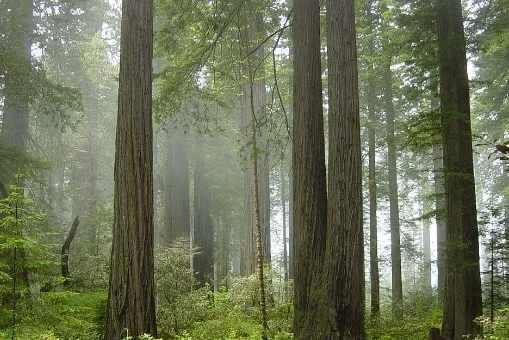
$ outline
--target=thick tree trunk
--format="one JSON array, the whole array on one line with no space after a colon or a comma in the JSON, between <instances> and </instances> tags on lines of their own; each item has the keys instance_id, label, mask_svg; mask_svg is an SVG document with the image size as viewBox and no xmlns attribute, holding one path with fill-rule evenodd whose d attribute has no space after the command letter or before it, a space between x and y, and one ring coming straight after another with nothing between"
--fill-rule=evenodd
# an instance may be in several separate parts
<instances>
[{"instance_id":1,"label":"thick tree trunk","mask_svg":"<svg viewBox=\"0 0 509 340\"><path fill-rule=\"evenodd\" d=\"M323 308L321 301L321 283L322 268L325 252L327 220L327 200L323 124L320 43L320 8L318 0L294 0L293 13L294 88L293 107L294 111L293 130L293 151L292 155L293 177L293 224L294 284L295 290L294 305L295 309L294 326L295 339L319 339L326 319L326 315L321 315Z\"/></svg>"},{"instance_id":2,"label":"thick tree trunk","mask_svg":"<svg viewBox=\"0 0 509 340\"><path fill-rule=\"evenodd\" d=\"M444 0L437 2L438 39L440 67L440 97L444 168L445 199L447 232L447 256L445 290L445 301L442 332L445 339L460 339L465 335L475 336L481 331L473 319L482 314L478 235L476 209L475 187L470 116L469 87L467 71L466 50L463 28L461 0Z\"/></svg>"},{"instance_id":3,"label":"thick tree trunk","mask_svg":"<svg viewBox=\"0 0 509 340\"><path fill-rule=\"evenodd\" d=\"M325 261L326 300L328 304L328 324L324 331L323 339L365 339L364 320L364 249L363 236L362 195L360 125L358 94L358 80L354 0L328 0L327 5L327 43L328 65L329 121L329 165L328 180L327 249Z\"/></svg>"},{"instance_id":4,"label":"thick tree trunk","mask_svg":"<svg viewBox=\"0 0 509 340\"><path fill-rule=\"evenodd\" d=\"M105 319L104 339L120 339L126 336L127 330L134 338L146 332L156 337L157 333L155 313L153 245L154 232L153 217L153 162L152 95L153 5L152 0L123 0L122 7L119 101L116 136L113 242L112 247L109 287Z\"/></svg>"}]
</instances>

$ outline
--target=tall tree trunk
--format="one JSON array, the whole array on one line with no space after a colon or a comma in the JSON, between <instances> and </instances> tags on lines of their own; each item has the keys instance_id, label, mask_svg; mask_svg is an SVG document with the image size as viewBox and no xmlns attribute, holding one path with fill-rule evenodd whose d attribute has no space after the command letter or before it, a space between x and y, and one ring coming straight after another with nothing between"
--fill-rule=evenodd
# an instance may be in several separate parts
<instances>
[{"instance_id":1,"label":"tall tree trunk","mask_svg":"<svg viewBox=\"0 0 509 340\"><path fill-rule=\"evenodd\" d=\"M295 339L319 339L323 329L319 326L327 319L321 314L322 308L320 295L322 268L319 264L323 263L325 252L327 220L327 202L322 101L320 41L320 6L318 0L294 0L293 5L294 80L293 107L294 111L292 164L293 168L293 224L294 284L295 290L294 305L295 309L294 328Z\"/></svg>"},{"instance_id":2,"label":"tall tree trunk","mask_svg":"<svg viewBox=\"0 0 509 340\"><path fill-rule=\"evenodd\" d=\"M286 215L287 211L286 206L286 188L285 183L286 179L284 166L285 162L284 154L281 159L280 170L281 195L282 217L282 233L283 239L282 237L283 245L283 272L284 282L288 282L288 257L287 234L287 219ZM286 298L286 291L285 293L285 300Z\"/></svg>"},{"instance_id":3,"label":"tall tree trunk","mask_svg":"<svg viewBox=\"0 0 509 340\"><path fill-rule=\"evenodd\" d=\"M433 149L433 160L434 182L434 190L436 215L437 241L437 282L438 294L440 302L443 302L443 296L445 288L446 267L446 216L445 207L444 184L443 161L442 137L438 134L434 136Z\"/></svg>"},{"instance_id":4,"label":"tall tree trunk","mask_svg":"<svg viewBox=\"0 0 509 340\"><path fill-rule=\"evenodd\" d=\"M392 85L393 83L391 65L391 56L384 63L383 78L385 86L384 93L384 100L386 116L387 142L388 183L389 189L390 219L392 279L392 305L396 317L400 314L398 310L403 300L402 281L401 249L400 240L399 202L398 195L397 164L397 154L395 136L395 123L393 103L393 94Z\"/></svg>"},{"instance_id":5,"label":"tall tree trunk","mask_svg":"<svg viewBox=\"0 0 509 340\"><path fill-rule=\"evenodd\" d=\"M118 111L116 137L113 241L112 248L108 297L106 309L104 339L119 339L125 337L127 329L130 336L136 337L144 333L157 336L155 310L154 287L153 236L154 232L153 217L153 158L152 101L153 5L152 1L123 0L122 9Z\"/></svg>"},{"instance_id":6,"label":"tall tree trunk","mask_svg":"<svg viewBox=\"0 0 509 340\"><path fill-rule=\"evenodd\" d=\"M369 232L370 262L370 307L371 317L375 317L379 315L380 311L380 285L379 270L378 247L377 207L376 159L376 135L375 128L377 120L376 111L375 71L373 65L369 63L368 68L369 77L367 90L368 120L368 168L369 206L369 223L370 227ZM374 20L371 13L374 13L374 2L371 1L368 9L369 17L369 26L372 34L374 30ZM372 37L369 42L370 55L375 54L375 45Z\"/></svg>"},{"instance_id":7,"label":"tall tree trunk","mask_svg":"<svg viewBox=\"0 0 509 340\"><path fill-rule=\"evenodd\" d=\"M31 70L31 50L33 30L33 4L32 0L7 0L5 5L10 11L6 13L8 28L8 32L6 36L8 43L11 48L12 59L16 61L15 66L6 70L5 77L3 105L2 128L0 136L0 141L8 145L16 147L22 151L26 151L29 134L29 109L30 95L27 85ZM14 181L12 176L18 171L13 168L11 173L7 174L6 182L10 183ZM9 185L5 185L7 193Z\"/></svg>"},{"instance_id":8,"label":"tall tree trunk","mask_svg":"<svg viewBox=\"0 0 509 340\"><path fill-rule=\"evenodd\" d=\"M0 142L16 148L21 152L26 152L29 135L29 107L30 97L29 82L31 70L31 50L33 31L33 0L6 0L6 7L10 11L4 16L7 18L8 30L6 37L11 48L10 53L15 66L7 69L5 73L5 78L3 103L2 128L0 135ZM13 166L1 176L5 176L2 184L3 188L0 198L7 197L9 192L9 184L15 184L24 190L24 182L22 178L14 178L21 171ZM25 264L26 253L24 247L17 248L17 254L20 264L22 279L26 286L30 286L29 277L29 270Z\"/></svg>"},{"instance_id":9,"label":"tall tree trunk","mask_svg":"<svg viewBox=\"0 0 509 340\"><path fill-rule=\"evenodd\" d=\"M442 332L445 339L461 339L463 335L476 336L480 331L479 326L474 322L474 318L482 314L478 235L476 209L475 184L473 168L472 142L470 116L469 89L467 70L465 38L464 38L461 0L443 0L436 3L437 14L440 75L440 99L443 146L445 197L447 232L447 256L445 290L445 301Z\"/></svg>"},{"instance_id":10,"label":"tall tree trunk","mask_svg":"<svg viewBox=\"0 0 509 340\"><path fill-rule=\"evenodd\" d=\"M243 125L246 130L246 144L252 146L253 140L252 127L255 126L257 137L257 147L254 153L246 152L245 187L245 247L243 251L242 271L244 275L254 274L257 266L257 255L255 215L255 199L254 192L257 191L260 212L259 221L261 225L263 256L265 262L270 262L271 258L270 227L270 196L268 150L268 138L266 124L262 123L265 119L266 91L265 80L262 76L263 74L262 59L264 55L264 49L260 46L255 53L248 57L244 70L248 79L252 79L252 84L247 83L243 85L244 99ZM255 14L250 25L250 32L244 32L243 36L244 40L243 45L249 52L256 44L253 35L263 31L263 15ZM258 187L255 189L255 171L258 175ZM251 115L253 109L256 116ZM256 162L256 171L254 168Z\"/></svg>"},{"instance_id":11,"label":"tall tree trunk","mask_svg":"<svg viewBox=\"0 0 509 340\"><path fill-rule=\"evenodd\" d=\"M214 269L214 228L211 216L211 206L209 189L204 176L205 165L203 143L202 137L198 137L196 145L196 154L194 171L194 245L199 247L198 253L193 256L193 267L196 278L200 285L212 284Z\"/></svg>"},{"instance_id":12,"label":"tall tree trunk","mask_svg":"<svg viewBox=\"0 0 509 340\"><path fill-rule=\"evenodd\" d=\"M294 249L293 242L294 238L293 207L293 164L292 156L293 142L291 136L289 136L289 151L290 149L288 160L289 173L288 176L288 209L289 213L288 222L288 236L289 234L288 243L288 278L293 280L294 276ZM288 114L289 126L293 126L293 97L289 102L287 114ZM289 95L292 96L293 94L293 74L289 78L289 85L290 91ZM289 48L289 60L292 61L293 59L293 48L291 45Z\"/></svg>"},{"instance_id":13,"label":"tall tree trunk","mask_svg":"<svg viewBox=\"0 0 509 340\"><path fill-rule=\"evenodd\" d=\"M164 222L164 229L162 232L164 246L169 246L174 241L181 238L190 240L190 209L189 166L188 151L186 143L184 133L175 127L169 129L168 136L168 151L166 184Z\"/></svg>"},{"instance_id":14,"label":"tall tree trunk","mask_svg":"<svg viewBox=\"0 0 509 340\"><path fill-rule=\"evenodd\" d=\"M327 43L328 65L329 121L329 156L327 222L327 248L325 262L326 272L324 276L328 311L328 324L324 331L323 339L365 339L364 320L364 255L362 201L362 175L358 89L358 79L354 0L327 0Z\"/></svg>"}]
</instances>

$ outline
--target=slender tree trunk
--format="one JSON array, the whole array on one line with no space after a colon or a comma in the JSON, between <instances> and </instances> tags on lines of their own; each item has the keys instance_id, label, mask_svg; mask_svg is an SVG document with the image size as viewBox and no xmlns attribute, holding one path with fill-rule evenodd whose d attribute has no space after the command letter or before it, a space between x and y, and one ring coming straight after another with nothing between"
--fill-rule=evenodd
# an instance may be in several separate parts
<instances>
[{"instance_id":1,"label":"slender tree trunk","mask_svg":"<svg viewBox=\"0 0 509 340\"><path fill-rule=\"evenodd\" d=\"M183 238L189 240L190 238L190 191L189 182L190 184L188 149L185 141L186 139L183 133L175 127L169 129L168 142L167 172L166 181L164 229L162 233L164 246L168 246L176 240Z\"/></svg>"},{"instance_id":2,"label":"slender tree trunk","mask_svg":"<svg viewBox=\"0 0 509 340\"><path fill-rule=\"evenodd\" d=\"M294 111L293 130L293 151L292 155L293 177L293 223L294 285L295 289L294 306L295 310L294 325L295 339L320 339L326 317L322 315L321 290L321 281L322 269L320 265L324 261L327 223L327 201L322 102L320 39L320 6L318 0L294 0L293 5L294 80L293 107Z\"/></svg>"},{"instance_id":3,"label":"slender tree trunk","mask_svg":"<svg viewBox=\"0 0 509 340\"><path fill-rule=\"evenodd\" d=\"M431 260L431 234L430 232L431 222L429 218L423 218L422 223L422 244L423 262L422 279L423 285L422 287L423 291L431 296L432 289ZM431 204L427 201L425 193L423 189L422 202L422 211L423 215L427 215L431 209Z\"/></svg>"},{"instance_id":4,"label":"slender tree trunk","mask_svg":"<svg viewBox=\"0 0 509 340\"><path fill-rule=\"evenodd\" d=\"M445 339L460 339L465 335L475 336L481 331L473 319L482 314L482 307L477 220L470 115L469 90L466 56L466 47L463 28L461 0L444 0L437 3L438 40L440 67L440 99L443 146L445 198L447 233L447 256L445 288L445 301L442 332Z\"/></svg>"},{"instance_id":5,"label":"slender tree trunk","mask_svg":"<svg viewBox=\"0 0 509 340\"><path fill-rule=\"evenodd\" d=\"M284 281L287 282L288 280L288 257L287 236L287 220L286 215L287 211L286 206L286 192L285 183L286 179L284 166L285 162L284 155L281 159L280 170L281 195L282 216L283 250L283 269ZM286 292L285 294L285 300L286 298Z\"/></svg>"},{"instance_id":6,"label":"slender tree trunk","mask_svg":"<svg viewBox=\"0 0 509 340\"><path fill-rule=\"evenodd\" d=\"M374 80L375 71L373 65L369 63L368 68L369 76L367 94L366 93L368 108L368 165L369 171L368 179L369 195L369 223L370 227L369 231L370 243L370 307L371 317L375 317L379 315L380 311L380 289L378 249L377 205L376 161L376 138L375 125L377 121L376 112L376 102L375 79ZM369 10L369 26L371 31L375 30L372 15L374 11L374 2L370 2ZM370 55L374 54L375 48L373 38L369 43Z\"/></svg>"},{"instance_id":7,"label":"slender tree trunk","mask_svg":"<svg viewBox=\"0 0 509 340\"><path fill-rule=\"evenodd\" d=\"M105 319L104 339L122 339L128 330L130 336L136 337L144 333L156 336L157 331L155 314L153 244L154 233L153 216L153 167L152 92L152 36L153 4L151 0L123 0L122 9L119 90L119 101L116 136L113 242L112 247L109 287Z\"/></svg>"},{"instance_id":8,"label":"slender tree trunk","mask_svg":"<svg viewBox=\"0 0 509 340\"><path fill-rule=\"evenodd\" d=\"M194 244L199 247L198 253L194 255L193 262L194 273L200 285L212 284L214 269L214 228L211 216L210 195L207 183L204 176L205 164L203 150L203 142L202 137L198 137L196 148L197 149L194 170Z\"/></svg>"},{"instance_id":9,"label":"slender tree trunk","mask_svg":"<svg viewBox=\"0 0 509 340\"><path fill-rule=\"evenodd\" d=\"M386 115L387 141L387 153L389 192L390 216L392 278L392 303L396 318L399 314L398 309L403 300L402 283L402 273L401 256L400 233L399 208L397 171L397 154L395 138L395 123L393 103L392 76L392 72L390 68L391 64L391 57L384 63L383 79L386 86L384 92L384 99Z\"/></svg>"},{"instance_id":10,"label":"slender tree trunk","mask_svg":"<svg viewBox=\"0 0 509 340\"><path fill-rule=\"evenodd\" d=\"M255 216L254 201L255 201L254 192L257 191L259 195L258 199L260 212L259 221L261 225L261 233L264 261L268 263L271 259L270 224L270 196L268 150L268 137L266 129L266 124L262 123L265 119L266 91L265 79L263 77L262 57L264 56L264 49L260 46L257 52L248 57L244 70L249 78L253 80L253 84L244 84L245 111L243 115L244 127L251 131L250 125L254 125L257 135L257 148L254 154L246 153L245 188L245 249L243 249L243 274L248 275L255 273L257 265L256 260L257 256ZM263 14L255 14L251 19L250 32L244 32L244 45L249 52L254 44L256 47L256 40L253 40L255 34L263 31ZM253 141L251 132L247 132L247 145L251 145ZM258 187L254 188L254 177L255 171L258 175ZM252 108L256 113L252 116ZM258 165L254 169L254 163Z\"/></svg>"},{"instance_id":11,"label":"slender tree trunk","mask_svg":"<svg viewBox=\"0 0 509 340\"><path fill-rule=\"evenodd\" d=\"M262 340L268 340L268 328L267 305L264 266L264 250L262 236L262 230L259 189L259 174L258 159L257 155L258 147L257 141L256 114L254 100L254 73L251 82L251 110L253 122L251 126L252 128L252 145L254 177L254 220L256 240L256 247L257 271L259 284L260 300L260 310L262 322Z\"/></svg>"},{"instance_id":12,"label":"slender tree trunk","mask_svg":"<svg viewBox=\"0 0 509 340\"><path fill-rule=\"evenodd\" d=\"M61 249L61 273L64 278L69 278L71 277L69 269L69 254L70 246L74 238L78 228L80 221L77 215L74 220L67 236Z\"/></svg>"},{"instance_id":13,"label":"slender tree trunk","mask_svg":"<svg viewBox=\"0 0 509 340\"><path fill-rule=\"evenodd\" d=\"M445 286L446 268L446 219L445 204L444 187L443 164L443 158L442 139L440 135L435 135L433 146L433 161L435 200L436 217L437 237L437 271L438 293L440 302L443 303L443 298Z\"/></svg>"},{"instance_id":14,"label":"slender tree trunk","mask_svg":"<svg viewBox=\"0 0 509 340\"><path fill-rule=\"evenodd\" d=\"M293 242L294 238L293 207L293 165L292 156L293 142L292 138L289 138L289 156L288 165L289 169L288 180L288 209L289 213L288 222L288 236L289 234L288 243L288 278L293 280L294 276L294 249ZM293 99L293 98L289 101L287 114L288 114L289 125L292 126L293 122ZM293 76L290 76L289 80L290 96L294 95L293 94ZM291 45L289 48L289 59L292 60L293 58L293 48Z\"/></svg>"}]
</instances>

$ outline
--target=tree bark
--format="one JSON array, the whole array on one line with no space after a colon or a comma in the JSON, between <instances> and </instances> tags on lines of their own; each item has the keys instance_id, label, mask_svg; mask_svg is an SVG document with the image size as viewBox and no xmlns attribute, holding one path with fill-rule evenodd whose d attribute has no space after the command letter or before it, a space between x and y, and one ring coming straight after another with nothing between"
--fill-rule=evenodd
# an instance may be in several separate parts
<instances>
[{"instance_id":1,"label":"tree bark","mask_svg":"<svg viewBox=\"0 0 509 340\"><path fill-rule=\"evenodd\" d=\"M155 337L157 332L155 314L153 244L154 235L153 212L153 153L152 103L153 1L149 0L123 0L122 9L119 87L114 180L114 221L109 286L105 320L104 339L122 339L126 334L127 330L133 338L147 332Z\"/></svg>"},{"instance_id":2,"label":"tree bark","mask_svg":"<svg viewBox=\"0 0 509 340\"><path fill-rule=\"evenodd\" d=\"M446 260L445 301L442 332L445 339L461 339L463 335L475 336L480 333L479 327L473 319L482 314L482 304L479 259L479 252L472 145L468 77L467 72L466 47L463 26L461 0L445 0L437 2L438 39L440 74L440 97L444 170L445 200L447 231L446 248L447 246Z\"/></svg>"},{"instance_id":3,"label":"tree bark","mask_svg":"<svg viewBox=\"0 0 509 340\"><path fill-rule=\"evenodd\" d=\"M294 0L293 13L294 88L293 101L294 105L292 165L293 169L293 233L294 279L295 294L294 301L295 312L294 323L294 331L295 339L320 339L323 323L326 317L322 315L321 292L321 283L322 268L325 252L327 220L327 203L323 121L321 71L320 40L320 6L318 0Z\"/></svg>"},{"instance_id":4,"label":"tree bark","mask_svg":"<svg viewBox=\"0 0 509 340\"><path fill-rule=\"evenodd\" d=\"M362 174L358 90L358 79L354 0L328 0L327 5L327 44L329 111L329 147L327 231L327 248L325 262L326 297L328 314L328 324L321 339L365 339L364 320L364 255L362 201Z\"/></svg>"}]
</instances>

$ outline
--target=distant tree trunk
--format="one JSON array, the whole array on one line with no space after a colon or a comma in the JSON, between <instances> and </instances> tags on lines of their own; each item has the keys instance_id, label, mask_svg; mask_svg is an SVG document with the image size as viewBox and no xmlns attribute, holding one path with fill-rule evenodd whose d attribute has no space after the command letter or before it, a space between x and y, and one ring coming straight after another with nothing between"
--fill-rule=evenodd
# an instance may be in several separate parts
<instances>
[{"instance_id":1,"label":"distant tree trunk","mask_svg":"<svg viewBox=\"0 0 509 340\"><path fill-rule=\"evenodd\" d=\"M5 70L4 77L3 96L2 129L0 135L0 141L9 146L16 147L22 152L26 152L29 135L29 110L30 94L31 50L33 31L33 0L7 0L5 5L9 12L3 14L3 18L7 20L8 32L4 35L11 49L3 52L9 54L14 63L14 68L12 65ZM22 178L15 179L15 175L21 170L13 167L0 176L4 176L3 193L0 193L0 198L8 196L10 184L15 184L24 190L24 182ZM17 255L24 285L29 286L29 269L25 264L26 253L24 247L18 247Z\"/></svg>"},{"instance_id":2,"label":"distant tree trunk","mask_svg":"<svg viewBox=\"0 0 509 340\"><path fill-rule=\"evenodd\" d=\"M6 38L11 49L3 52L10 52L12 60L15 60L15 67L8 68L5 73L5 83L3 91L4 99L3 103L2 130L0 136L1 141L8 145L17 147L22 151L26 151L29 129L28 118L29 120L29 105L31 92L27 91L31 69L31 50L33 30L33 4L32 0L7 0L5 6L10 10L6 14L8 27ZM7 181L13 181L12 176L17 172L14 168L11 174L7 174Z\"/></svg>"},{"instance_id":3,"label":"distant tree trunk","mask_svg":"<svg viewBox=\"0 0 509 340\"><path fill-rule=\"evenodd\" d=\"M379 315L380 311L380 282L379 275L378 242L377 213L377 194L376 171L376 138L375 125L377 121L376 112L376 100L375 81L374 77L375 71L373 65L369 63L368 68L369 77L367 90L368 120L368 163L369 173L368 177L369 197L369 223L370 227L369 231L370 243L370 307L371 317L375 317ZM369 41L370 54L372 55L376 52L373 39ZM368 17L370 30L374 30L374 20L371 16ZM374 2L371 2L367 12L373 13Z\"/></svg>"},{"instance_id":4,"label":"distant tree trunk","mask_svg":"<svg viewBox=\"0 0 509 340\"><path fill-rule=\"evenodd\" d=\"M74 238L78 228L80 220L78 215L74 220L67 236L61 249L61 270L63 278L69 278L71 277L69 269L69 254L70 246Z\"/></svg>"},{"instance_id":5,"label":"distant tree trunk","mask_svg":"<svg viewBox=\"0 0 509 340\"><path fill-rule=\"evenodd\" d=\"M165 183L165 203L163 239L164 246L170 246L172 242L180 238L190 239L190 192L189 183L190 181L188 151L183 132L174 127L170 127L168 133L168 144L167 173Z\"/></svg>"},{"instance_id":6,"label":"distant tree trunk","mask_svg":"<svg viewBox=\"0 0 509 340\"><path fill-rule=\"evenodd\" d=\"M402 273L401 256L400 233L399 208L397 171L397 154L395 136L395 124L393 102L393 93L392 86L393 82L391 66L391 59L390 57L384 62L383 81L385 85L384 94L384 99L386 116L387 142L388 184L389 190L390 218L391 250L392 288L392 306L397 318L399 314L399 308L403 300L402 283Z\"/></svg>"},{"instance_id":7,"label":"distant tree trunk","mask_svg":"<svg viewBox=\"0 0 509 340\"><path fill-rule=\"evenodd\" d=\"M322 264L324 260L326 239L327 217L327 202L322 102L320 40L320 6L318 0L294 0L293 5L294 81L293 107L294 111L292 164L293 168L293 224L294 284L295 290L294 305L295 309L294 326L295 339L320 339L320 335L323 330L321 326L327 317L322 314L321 287Z\"/></svg>"},{"instance_id":8,"label":"distant tree trunk","mask_svg":"<svg viewBox=\"0 0 509 340\"><path fill-rule=\"evenodd\" d=\"M422 221L422 245L423 261L422 280L423 284L422 288L425 293L431 296L432 290L432 284L431 261L431 236L430 231L431 223L430 218L424 217ZM427 200L425 193L423 191L422 200L422 211L423 215L428 214L431 209L431 204Z\"/></svg>"},{"instance_id":9,"label":"distant tree trunk","mask_svg":"<svg viewBox=\"0 0 509 340\"><path fill-rule=\"evenodd\" d=\"M433 172L434 186L435 208L435 221L437 228L437 282L438 298L441 303L443 302L443 295L445 284L445 247L446 226L445 219L444 172L442 141L442 137L440 133L436 133L433 137ZM439 110L440 104L438 101L439 94L438 89L438 81L433 81L431 85L431 110Z\"/></svg>"},{"instance_id":10,"label":"distant tree trunk","mask_svg":"<svg viewBox=\"0 0 509 340\"><path fill-rule=\"evenodd\" d=\"M7 26L2 38L6 39L10 49L2 52L7 54L14 61L13 65L8 65L3 73L3 102L2 121L0 135L0 141L9 146L16 147L22 152L27 151L27 143L29 136L29 105L31 93L29 89L31 68L31 50L33 31L33 0L5 0L5 8L9 10L3 17ZM3 189L0 193L0 198L7 197L9 190L9 185L14 182L14 175L20 170L13 167L0 176L4 177ZM23 261L25 252L21 248L19 258ZM23 187L23 182L17 184ZM28 284L27 278L24 283ZM22 276L28 277L26 273Z\"/></svg>"},{"instance_id":11,"label":"distant tree trunk","mask_svg":"<svg viewBox=\"0 0 509 340\"><path fill-rule=\"evenodd\" d=\"M218 282L214 283L219 287L223 283L228 289L229 285L229 281L231 273L231 257L233 253L231 249L232 235L232 229L230 226L230 216L231 208L229 205L229 195L228 193L230 176L229 171L226 167L224 170L223 184L222 215L220 219L219 230L216 234L216 247L215 247L217 274Z\"/></svg>"},{"instance_id":12,"label":"distant tree trunk","mask_svg":"<svg viewBox=\"0 0 509 340\"><path fill-rule=\"evenodd\" d=\"M157 336L155 309L154 286L153 237L154 232L153 215L153 155L152 102L153 0L138 1L134 0L123 0L122 7L121 37L120 48L119 102L116 135L113 237L108 295L105 319L104 339L120 339L126 336L126 329L133 338L146 333Z\"/></svg>"},{"instance_id":13,"label":"distant tree trunk","mask_svg":"<svg viewBox=\"0 0 509 340\"><path fill-rule=\"evenodd\" d=\"M433 138L433 161L434 183L435 208L436 212L437 244L437 284L439 301L443 303L443 295L445 287L446 267L446 220L444 188L443 156L442 139L441 135L437 134Z\"/></svg>"},{"instance_id":14,"label":"distant tree trunk","mask_svg":"<svg viewBox=\"0 0 509 340\"><path fill-rule=\"evenodd\" d=\"M281 195L282 216L283 250L283 273L284 281L287 282L288 280L288 257L287 236L287 220L286 215L287 211L286 206L286 192L285 183L286 179L284 166L285 162L284 155L281 159L280 170ZM285 294L285 300L286 298L286 292Z\"/></svg>"},{"instance_id":15,"label":"distant tree trunk","mask_svg":"<svg viewBox=\"0 0 509 340\"><path fill-rule=\"evenodd\" d=\"M440 76L440 96L443 149L446 218L447 228L447 256L445 290L445 301L442 332L445 339L460 339L467 334L474 336L480 333L479 326L474 322L474 318L482 314L482 307L477 220L470 116L469 87L467 71L466 50L463 25L461 0L443 0L436 3L437 11Z\"/></svg>"},{"instance_id":16,"label":"distant tree trunk","mask_svg":"<svg viewBox=\"0 0 509 340\"><path fill-rule=\"evenodd\" d=\"M328 57L329 133L328 209L327 250L325 260L326 274L325 276L328 306L328 325L324 331L323 339L365 339L364 320L364 255L362 201L362 175L358 89L358 79L354 0L328 0L327 5L327 53Z\"/></svg>"},{"instance_id":17,"label":"distant tree trunk","mask_svg":"<svg viewBox=\"0 0 509 340\"><path fill-rule=\"evenodd\" d=\"M293 139L289 137L289 142L288 146L290 151L289 154L288 165L289 169L288 180L288 209L289 213L288 220L288 236L289 234L288 243L288 278L293 280L294 276L294 252L293 241L294 237L293 218L293 164L292 157ZM292 126L293 118L293 99L293 98L289 102L287 115L288 113L289 126ZM289 95L293 97L293 74L289 78L289 85L290 91ZM293 48L291 45L289 48L289 60L292 61L293 57Z\"/></svg>"},{"instance_id":18,"label":"distant tree trunk","mask_svg":"<svg viewBox=\"0 0 509 340\"><path fill-rule=\"evenodd\" d=\"M196 145L196 153L194 171L194 245L199 247L198 253L193 256L193 269L197 280L200 286L207 284L212 284L214 272L214 228L211 216L211 210L210 197L208 185L205 179L204 172L206 168L204 158L202 137L198 137Z\"/></svg>"}]
</instances>

